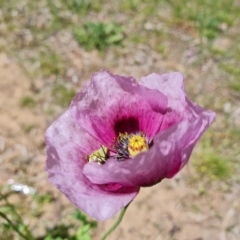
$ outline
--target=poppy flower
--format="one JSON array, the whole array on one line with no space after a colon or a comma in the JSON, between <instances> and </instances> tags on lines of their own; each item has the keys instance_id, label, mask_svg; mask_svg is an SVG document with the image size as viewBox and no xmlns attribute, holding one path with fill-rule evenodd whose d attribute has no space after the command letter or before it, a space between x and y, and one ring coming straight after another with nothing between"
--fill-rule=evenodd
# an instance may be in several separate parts
<instances>
[{"instance_id":1,"label":"poppy flower","mask_svg":"<svg viewBox=\"0 0 240 240\"><path fill-rule=\"evenodd\" d=\"M101 71L94 74L91 80L87 82L81 91L74 97L68 110L55 121L47 130L46 134L47 156L46 169L49 174L49 181L65 194L70 201L83 211L92 217L101 220L108 219L134 199L141 187L148 187L158 183L163 179L172 177L181 170L188 161L193 148L203 133L210 125L214 119L215 113L209 110L204 109L188 99L185 93L182 74L177 72L160 75L154 73L140 79L139 84L134 78L116 75L106 71Z\"/></svg>"}]
</instances>

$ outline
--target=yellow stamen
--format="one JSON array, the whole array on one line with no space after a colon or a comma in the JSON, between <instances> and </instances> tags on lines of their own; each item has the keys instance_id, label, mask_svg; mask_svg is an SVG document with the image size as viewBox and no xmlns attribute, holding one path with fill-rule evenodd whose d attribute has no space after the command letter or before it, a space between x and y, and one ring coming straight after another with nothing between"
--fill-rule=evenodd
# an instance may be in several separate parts
<instances>
[{"instance_id":1,"label":"yellow stamen","mask_svg":"<svg viewBox=\"0 0 240 240\"><path fill-rule=\"evenodd\" d=\"M128 149L130 156L134 157L135 156L140 153L148 150L148 145L145 137L140 135L135 135L129 138L128 146Z\"/></svg>"},{"instance_id":2,"label":"yellow stamen","mask_svg":"<svg viewBox=\"0 0 240 240\"><path fill-rule=\"evenodd\" d=\"M102 145L100 148L95 151L90 155L87 158L88 162L96 162L101 165L101 164L105 163L106 159L107 161L108 155L107 157L108 149L106 146Z\"/></svg>"}]
</instances>

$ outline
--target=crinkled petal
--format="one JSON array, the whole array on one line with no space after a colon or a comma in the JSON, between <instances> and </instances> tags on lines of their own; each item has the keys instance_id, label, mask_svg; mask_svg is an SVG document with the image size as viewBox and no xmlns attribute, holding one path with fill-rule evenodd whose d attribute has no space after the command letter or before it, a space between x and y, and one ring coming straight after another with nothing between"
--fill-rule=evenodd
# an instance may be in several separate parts
<instances>
[{"instance_id":1,"label":"crinkled petal","mask_svg":"<svg viewBox=\"0 0 240 240\"><path fill-rule=\"evenodd\" d=\"M74 113L74 115L78 120L78 124L93 136L106 145L111 146L114 138L118 136L119 132L131 132L144 131L151 140L159 130L163 117L167 110L167 99L165 95L156 90L151 90L138 84L133 78L114 75L106 71L102 71L95 74L92 78L90 83L72 101L71 108Z\"/></svg>"},{"instance_id":2,"label":"crinkled petal","mask_svg":"<svg viewBox=\"0 0 240 240\"><path fill-rule=\"evenodd\" d=\"M140 84L149 88L150 89L154 89L159 91L166 95L168 99L168 107L169 107L173 110L179 111L180 112L184 112L185 110L185 94L183 80L183 75L179 72L174 72L165 74L160 75L155 73L153 73L145 77L142 77L139 82Z\"/></svg>"},{"instance_id":3,"label":"crinkled petal","mask_svg":"<svg viewBox=\"0 0 240 240\"><path fill-rule=\"evenodd\" d=\"M162 131L179 122L182 120L190 118L186 102L186 97L184 89L183 79L183 75L178 72L174 72L161 75L154 73L140 79L140 84L147 87L152 90L157 90L163 93L167 96L168 100L168 107L169 111L165 114L164 119L159 130Z\"/></svg>"},{"instance_id":4,"label":"crinkled petal","mask_svg":"<svg viewBox=\"0 0 240 240\"><path fill-rule=\"evenodd\" d=\"M168 107L169 111L165 115L161 125L160 131L167 129L171 126L183 120L187 120L191 121L197 118L199 114L196 109L201 108L187 98L186 94L184 89L183 76L180 72L174 72L170 73L160 75L155 73L153 73L140 79L140 84L149 88L150 89L157 90L161 92L168 97Z\"/></svg>"},{"instance_id":5,"label":"crinkled petal","mask_svg":"<svg viewBox=\"0 0 240 240\"><path fill-rule=\"evenodd\" d=\"M96 164L92 163L85 165L83 172L90 181L100 183L117 182L134 186L150 186L159 182L164 178L168 178L172 177L187 163L193 148L198 140L206 129L211 125L215 115L212 111L205 111L202 109L200 116L191 122L187 121L183 121L158 134L154 139L154 143L152 147L149 151L141 153L134 158L122 162L118 162L114 159L109 160L104 166L97 166Z\"/></svg>"},{"instance_id":6,"label":"crinkled petal","mask_svg":"<svg viewBox=\"0 0 240 240\"><path fill-rule=\"evenodd\" d=\"M47 155L46 169L49 174L49 181L59 189L63 193L67 196L72 203L89 215L99 220L104 220L112 216L125 206L137 195L139 188L135 187L123 186L118 184L100 185L91 183L82 172L83 168L86 163L86 156L95 150L99 148L101 144L78 125L69 110L57 120L49 127L46 133Z\"/></svg>"}]
</instances>

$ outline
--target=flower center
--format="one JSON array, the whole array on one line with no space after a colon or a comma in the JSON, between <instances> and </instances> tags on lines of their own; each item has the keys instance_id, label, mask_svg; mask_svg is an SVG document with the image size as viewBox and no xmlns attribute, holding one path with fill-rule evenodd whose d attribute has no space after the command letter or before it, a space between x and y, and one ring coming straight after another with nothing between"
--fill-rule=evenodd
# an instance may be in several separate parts
<instances>
[{"instance_id":1,"label":"flower center","mask_svg":"<svg viewBox=\"0 0 240 240\"><path fill-rule=\"evenodd\" d=\"M118 137L114 146L113 146L116 151L117 151L117 155L116 157L118 161L122 161L130 157L135 157L136 155L149 149L149 142L146 136L143 132L137 132L139 133L132 134L124 133L120 133Z\"/></svg>"},{"instance_id":2,"label":"flower center","mask_svg":"<svg viewBox=\"0 0 240 240\"><path fill-rule=\"evenodd\" d=\"M130 136L128 143L128 148L129 154L133 157L140 153L141 152L148 150L148 146L146 138L144 136L136 135L131 137Z\"/></svg>"},{"instance_id":3,"label":"flower center","mask_svg":"<svg viewBox=\"0 0 240 240\"><path fill-rule=\"evenodd\" d=\"M87 157L87 161L90 162L96 162L100 165L104 164L106 161L108 157L108 148L106 146L102 145L101 146L101 147L88 156Z\"/></svg>"}]
</instances>

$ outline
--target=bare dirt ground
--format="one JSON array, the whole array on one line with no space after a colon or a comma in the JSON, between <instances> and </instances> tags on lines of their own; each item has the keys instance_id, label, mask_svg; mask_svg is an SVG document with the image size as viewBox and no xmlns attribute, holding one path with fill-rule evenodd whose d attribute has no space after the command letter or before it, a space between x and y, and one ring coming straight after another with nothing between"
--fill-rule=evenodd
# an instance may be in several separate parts
<instances>
[{"instance_id":1,"label":"bare dirt ground","mask_svg":"<svg viewBox=\"0 0 240 240\"><path fill-rule=\"evenodd\" d=\"M104 54L96 50L88 51L78 44L69 30L63 28L49 35L40 42L34 42L34 32L31 28L32 21L37 26L47 25L49 12L44 4L29 17L27 24L21 17L24 27L15 31L1 24L0 31L5 35L0 40L0 184L12 193L8 198L10 202L17 206L23 217L25 223L29 225L35 236L43 236L46 232L46 228L50 229L60 224L75 223L70 216L75 207L47 181L47 174L44 169L46 159L44 137L45 130L67 107L64 96L69 94L68 90L78 91L94 72L103 69L110 69L114 74L131 75L137 79L152 72L163 73L171 71L180 71L184 73L186 88L189 96L200 105L218 112L214 124L195 149L191 160L181 173L172 179L167 179L154 187L142 189L140 193L131 204L119 228L108 238L111 240L238 240L240 235L240 179L239 175L240 105L239 91L228 86L232 79L223 70L221 63L236 64L231 56L214 55L199 39L189 25L173 28L161 24L164 34L171 36L166 39L161 35L160 40L154 37L139 43L128 42L125 46L111 49ZM230 53L237 51L238 33L239 28L233 28L225 35L220 36L211 44L222 51ZM34 187L37 196L17 194L9 189L8 179ZM98 240L114 222L118 216L101 223L92 234L94 240ZM40 59L38 52L50 50L62 58L61 62L51 55L49 59ZM105 19L110 7L106 6L98 15L98 19ZM164 51L159 53L154 47L160 41L164 46ZM129 36L135 25L131 21L127 29ZM61 84L65 86L64 95L56 90ZM168 9L158 14L162 17L169 14ZM153 22L144 27L145 29L155 26ZM19 239L14 235L13 239ZM61 67L56 67L59 63Z\"/></svg>"}]
</instances>

